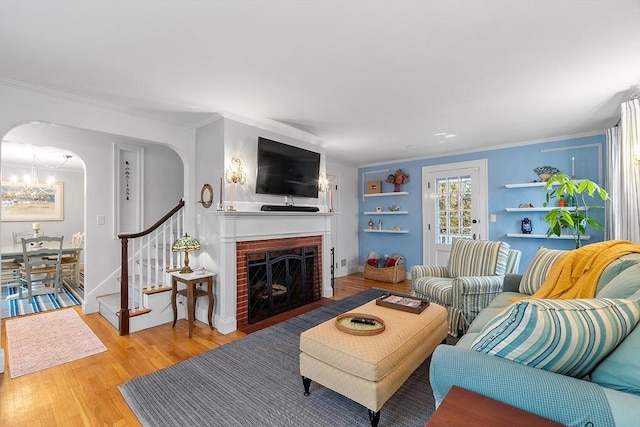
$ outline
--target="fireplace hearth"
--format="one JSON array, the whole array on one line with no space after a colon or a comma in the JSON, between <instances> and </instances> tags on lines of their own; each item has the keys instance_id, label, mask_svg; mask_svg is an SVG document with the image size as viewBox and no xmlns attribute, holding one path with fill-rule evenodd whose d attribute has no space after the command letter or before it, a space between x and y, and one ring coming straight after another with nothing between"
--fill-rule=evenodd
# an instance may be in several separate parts
<instances>
[{"instance_id":1,"label":"fireplace hearth","mask_svg":"<svg viewBox=\"0 0 640 427\"><path fill-rule=\"evenodd\" d=\"M320 299L322 290L319 277L318 246L303 246L290 248L260 251L247 254L246 259L248 294L248 323L250 324Z\"/></svg>"}]
</instances>

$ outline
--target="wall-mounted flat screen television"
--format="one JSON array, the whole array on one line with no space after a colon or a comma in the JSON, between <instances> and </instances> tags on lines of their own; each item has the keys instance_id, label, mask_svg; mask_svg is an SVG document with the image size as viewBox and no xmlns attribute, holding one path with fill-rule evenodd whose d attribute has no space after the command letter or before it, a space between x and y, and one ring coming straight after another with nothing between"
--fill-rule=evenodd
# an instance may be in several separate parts
<instances>
[{"instance_id":1,"label":"wall-mounted flat screen television","mask_svg":"<svg viewBox=\"0 0 640 427\"><path fill-rule=\"evenodd\" d=\"M320 163L320 153L315 152L260 137L258 141L256 194L282 195L314 198L318 198L318 183Z\"/></svg>"}]
</instances>

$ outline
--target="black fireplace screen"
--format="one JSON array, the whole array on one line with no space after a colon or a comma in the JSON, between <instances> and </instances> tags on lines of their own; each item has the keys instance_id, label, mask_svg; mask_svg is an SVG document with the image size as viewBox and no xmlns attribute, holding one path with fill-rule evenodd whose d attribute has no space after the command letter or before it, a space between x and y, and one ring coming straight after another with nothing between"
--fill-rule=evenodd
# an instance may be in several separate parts
<instances>
[{"instance_id":1,"label":"black fireplace screen","mask_svg":"<svg viewBox=\"0 0 640 427\"><path fill-rule=\"evenodd\" d=\"M321 295L321 286L319 278L318 253L318 246L305 246L299 247L250 253L246 255L248 288L248 320L250 324L320 299Z\"/></svg>"}]
</instances>

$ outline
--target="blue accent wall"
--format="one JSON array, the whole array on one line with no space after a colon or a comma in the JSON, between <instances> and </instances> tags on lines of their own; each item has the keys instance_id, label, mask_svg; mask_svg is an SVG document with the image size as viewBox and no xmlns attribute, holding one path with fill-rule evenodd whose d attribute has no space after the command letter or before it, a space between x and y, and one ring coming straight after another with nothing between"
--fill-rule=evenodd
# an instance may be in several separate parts
<instances>
[{"instance_id":1,"label":"blue accent wall","mask_svg":"<svg viewBox=\"0 0 640 427\"><path fill-rule=\"evenodd\" d=\"M360 193L359 202L359 257L361 266L365 257L371 250L385 254L399 253L405 258L407 267L422 264L423 255L422 204L422 167L481 159L488 159L488 214L496 214L497 222L491 223L488 218L483 218L489 225L489 240L504 240L523 254L519 273L524 272L539 246L562 249L572 249L576 246L574 240L508 238L506 233L519 233L521 221L525 216L531 220L534 233L546 233L547 226L543 219L545 212L506 212L505 207L516 207L521 204L530 203L537 207L543 204L546 192L542 187L507 189L504 184L532 182L538 178L533 169L538 166L554 166L564 173L571 175L572 157L575 158L575 177L590 179L602 186L605 174L605 134L592 136L434 158L399 162L360 168L358 176ZM386 177L399 168L410 175L409 183L401 185L401 191L410 192L406 196L362 197L363 187L365 193L367 181L382 180L382 192L393 192L393 184L385 182ZM388 229L395 225L410 232L406 234L366 233L370 217L376 224L380 218L383 222L383 228ZM402 211L408 211L408 215L363 215L367 211L375 211L377 206L382 206L387 212L391 204L399 205ZM587 232L592 238L582 244L587 244L604 240L604 233L589 227ZM597 209L592 212L594 218L604 225L604 209ZM596 198L596 204L602 206L603 202ZM377 172L387 168L388 172Z\"/></svg>"}]
</instances>

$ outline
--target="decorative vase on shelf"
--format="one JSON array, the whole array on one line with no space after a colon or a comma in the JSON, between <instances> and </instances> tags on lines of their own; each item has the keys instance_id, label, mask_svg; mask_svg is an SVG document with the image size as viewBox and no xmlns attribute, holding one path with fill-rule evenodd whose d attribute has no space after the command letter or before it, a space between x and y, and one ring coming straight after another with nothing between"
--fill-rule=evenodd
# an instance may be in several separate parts
<instances>
[{"instance_id":1,"label":"decorative vase on shelf","mask_svg":"<svg viewBox=\"0 0 640 427\"><path fill-rule=\"evenodd\" d=\"M397 169L394 174L389 174L385 182L394 184L394 192L400 192L400 185L409 182L409 174L403 173L401 169Z\"/></svg>"}]
</instances>

